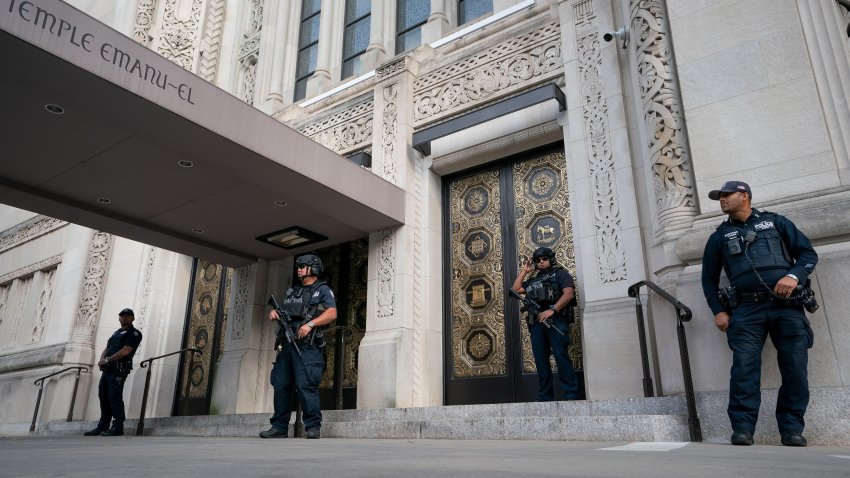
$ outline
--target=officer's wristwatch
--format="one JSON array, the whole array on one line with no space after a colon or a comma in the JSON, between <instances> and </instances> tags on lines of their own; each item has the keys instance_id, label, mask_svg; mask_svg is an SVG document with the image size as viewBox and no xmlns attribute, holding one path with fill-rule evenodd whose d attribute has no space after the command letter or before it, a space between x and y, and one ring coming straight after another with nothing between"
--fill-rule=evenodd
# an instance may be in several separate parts
<instances>
[{"instance_id":1,"label":"officer's wristwatch","mask_svg":"<svg viewBox=\"0 0 850 478\"><path fill-rule=\"evenodd\" d=\"M310 329L314 328L314 325L310 322L308 322L304 325L307 325Z\"/></svg>"},{"instance_id":2,"label":"officer's wristwatch","mask_svg":"<svg viewBox=\"0 0 850 478\"><path fill-rule=\"evenodd\" d=\"M555 306L554 305L550 305L549 308L551 310L556 313L559 311L555 308Z\"/></svg>"},{"instance_id":3,"label":"officer's wristwatch","mask_svg":"<svg viewBox=\"0 0 850 478\"><path fill-rule=\"evenodd\" d=\"M799 282L799 280L797 276L789 273L790 274L786 274L786 277L789 277L793 279L798 282Z\"/></svg>"}]
</instances>

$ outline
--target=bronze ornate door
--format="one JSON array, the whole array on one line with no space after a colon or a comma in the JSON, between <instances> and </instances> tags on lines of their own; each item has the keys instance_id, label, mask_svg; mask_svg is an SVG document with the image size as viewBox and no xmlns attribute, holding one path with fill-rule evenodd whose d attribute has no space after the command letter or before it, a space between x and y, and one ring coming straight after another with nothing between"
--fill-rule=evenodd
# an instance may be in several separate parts
<instances>
[{"instance_id":1,"label":"bronze ornate door","mask_svg":"<svg viewBox=\"0 0 850 478\"><path fill-rule=\"evenodd\" d=\"M511 159L495 167L448 179L444 185L446 262L445 325L445 404L492 403L531 401L536 397L536 375L528 334L520 317L519 304L505 293L518 273L518 266L536 247L545 246L553 249L559 262L575 276L575 265L564 150L561 144ZM572 345L569 352L582 383L580 316L570 329Z\"/></svg>"}]
</instances>

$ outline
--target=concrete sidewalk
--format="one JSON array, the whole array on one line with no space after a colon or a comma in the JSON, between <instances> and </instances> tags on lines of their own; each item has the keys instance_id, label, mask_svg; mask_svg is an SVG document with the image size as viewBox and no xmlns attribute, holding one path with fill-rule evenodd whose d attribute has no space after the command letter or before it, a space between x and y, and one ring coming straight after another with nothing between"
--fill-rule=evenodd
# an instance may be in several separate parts
<instances>
[{"instance_id":1,"label":"concrete sidewalk","mask_svg":"<svg viewBox=\"0 0 850 478\"><path fill-rule=\"evenodd\" d=\"M34 436L0 438L0 477L95 476L148 477L152 476L257 477L464 477L662 477L667 476L705 478L732 477L850 477L850 447L822 447L794 448L766 445L735 447L730 445L675 442L574 442L493 440L384 440L324 438L320 440L205 437L135 437Z\"/></svg>"}]
</instances>

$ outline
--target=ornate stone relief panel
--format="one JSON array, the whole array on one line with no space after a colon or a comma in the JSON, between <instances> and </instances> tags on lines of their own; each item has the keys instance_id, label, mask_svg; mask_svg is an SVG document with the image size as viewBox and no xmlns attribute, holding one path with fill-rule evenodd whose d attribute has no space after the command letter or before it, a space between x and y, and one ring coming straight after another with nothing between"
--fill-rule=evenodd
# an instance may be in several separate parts
<instances>
[{"instance_id":1,"label":"ornate stone relief panel","mask_svg":"<svg viewBox=\"0 0 850 478\"><path fill-rule=\"evenodd\" d=\"M250 266L243 266L237 270L237 286L233 318L231 322L231 340L239 340L243 338L247 321L247 317L250 317L251 313L248 295L248 286Z\"/></svg>"},{"instance_id":2,"label":"ornate stone relief panel","mask_svg":"<svg viewBox=\"0 0 850 478\"><path fill-rule=\"evenodd\" d=\"M627 280L626 265L614 161L611 148L608 106L604 89L602 56L599 46L599 30L592 0L583 0L573 5L579 58L579 76L585 137L588 144L588 156L596 241L596 260L599 281L604 284Z\"/></svg>"},{"instance_id":3,"label":"ornate stone relief panel","mask_svg":"<svg viewBox=\"0 0 850 478\"><path fill-rule=\"evenodd\" d=\"M93 235L89 248L87 263L75 325L74 336L78 340L93 346L94 333L100 313L100 309L113 239L112 235L97 231Z\"/></svg>"},{"instance_id":4,"label":"ornate stone relief panel","mask_svg":"<svg viewBox=\"0 0 850 478\"><path fill-rule=\"evenodd\" d=\"M518 162L513 165L514 203L518 250L521 261L529 258L537 247L547 247L555 251L557 262L576 277L576 271L572 224L570 207L565 154L562 148L558 150L542 154L527 161ZM582 357L581 319L577 308L575 322L570 327L570 341L569 354L577 371L583 369ZM529 334L523 332L521 336L523 355L523 372L528 373L536 373L531 347Z\"/></svg>"},{"instance_id":5,"label":"ornate stone relief panel","mask_svg":"<svg viewBox=\"0 0 850 478\"><path fill-rule=\"evenodd\" d=\"M632 35L638 63L639 87L647 136L648 156L653 169L653 177L659 229L690 218L698 214L695 198L694 183L689 147L686 136L684 118L677 74L673 60L665 0L631 0Z\"/></svg>"},{"instance_id":6,"label":"ornate stone relief panel","mask_svg":"<svg viewBox=\"0 0 850 478\"><path fill-rule=\"evenodd\" d=\"M166 0L162 28L159 35L156 51L173 62L187 70L192 71L198 46L198 41L200 26L200 21L205 0Z\"/></svg>"},{"instance_id":7,"label":"ornate stone relief panel","mask_svg":"<svg viewBox=\"0 0 850 478\"><path fill-rule=\"evenodd\" d=\"M52 300L56 271L62 256L56 256L14 271L0 279L0 349L40 343L44 328L47 322L49 309Z\"/></svg>"},{"instance_id":8,"label":"ornate stone relief panel","mask_svg":"<svg viewBox=\"0 0 850 478\"><path fill-rule=\"evenodd\" d=\"M397 167L395 155L396 131L398 127L398 121L397 98L398 86L396 82L382 88L382 93L384 101L384 107L382 117L383 132L382 136L383 150L383 169L381 174L383 178L393 183L397 183Z\"/></svg>"},{"instance_id":9,"label":"ornate stone relief panel","mask_svg":"<svg viewBox=\"0 0 850 478\"><path fill-rule=\"evenodd\" d=\"M201 48L198 75L210 82L215 83L215 77L219 59L224 22L226 0L210 0L208 6L203 38L201 44Z\"/></svg>"},{"instance_id":10,"label":"ornate stone relief panel","mask_svg":"<svg viewBox=\"0 0 850 478\"><path fill-rule=\"evenodd\" d=\"M45 216L37 216L21 223L15 226L0 232L0 252L5 251L42 235L46 233L68 224L68 222Z\"/></svg>"},{"instance_id":11,"label":"ornate stone relief panel","mask_svg":"<svg viewBox=\"0 0 850 478\"><path fill-rule=\"evenodd\" d=\"M157 254L157 248L150 246L145 246L146 253L142 284L142 290L140 296L137 300L136 318L134 322L134 327L144 332L145 327L149 310L149 304L153 279L153 274L155 266Z\"/></svg>"},{"instance_id":12,"label":"ornate stone relief panel","mask_svg":"<svg viewBox=\"0 0 850 478\"><path fill-rule=\"evenodd\" d=\"M453 364L452 378L491 376L503 376L507 374L507 363L505 345L503 252L501 229L501 209L500 170L493 170L455 181L450 188L450 218L451 228L449 242L451 250L451 296L450 300L452 360Z\"/></svg>"},{"instance_id":13,"label":"ornate stone relief panel","mask_svg":"<svg viewBox=\"0 0 850 478\"><path fill-rule=\"evenodd\" d=\"M256 77L260 51L260 43L262 31L262 20L263 0L249 0L246 13L247 17L244 21L237 54L237 96L247 103L253 104L255 96Z\"/></svg>"},{"instance_id":14,"label":"ornate stone relief panel","mask_svg":"<svg viewBox=\"0 0 850 478\"><path fill-rule=\"evenodd\" d=\"M559 24L555 22L538 29L503 42L496 46L436 70L417 79L414 84L414 126L419 127L495 99L562 75L562 64L560 32Z\"/></svg>"},{"instance_id":15,"label":"ornate stone relief panel","mask_svg":"<svg viewBox=\"0 0 850 478\"><path fill-rule=\"evenodd\" d=\"M389 228L381 231L381 240L378 255L378 262L377 266L378 278L377 303L377 316L382 318L391 317L394 313L394 290L393 281L394 261L393 257L394 253L395 232L396 228Z\"/></svg>"},{"instance_id":16,"label":"ornate stone relief panel","mask_svg":"<svg viewBox=\"0 0 850 478\"><path fill-rule=\"evenodd\" d=\"M373 113L374 105L374 98L369 98L340 111L331 113L299 128L300 132L341 155L363 149L372 144Z\"/></svg>"},{"instance_id":17,"label":"ornate stone relief panel","mask_svg":"<svg viewBox=\"0 0 850 478\"><path fill-rule=\"evenodd\" d=\"M134 40L144 46L149 47L151 43L152 39L149 33L153 23L156 10L157 0L138 0L134 21L133 34Z\"/></svg>"}]
</instances>

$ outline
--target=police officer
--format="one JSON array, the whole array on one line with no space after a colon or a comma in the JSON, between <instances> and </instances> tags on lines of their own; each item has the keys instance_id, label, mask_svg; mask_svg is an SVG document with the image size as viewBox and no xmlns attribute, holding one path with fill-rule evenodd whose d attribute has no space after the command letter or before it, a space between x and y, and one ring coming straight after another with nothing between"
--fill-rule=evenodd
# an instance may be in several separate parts
<instances>
[{"instance_id":1,"label":"police officer","mask_svg":"<svg viewBox=\"0 0 850 478\"><path fill-rule=\"evenodd\" d=\"M132 359L142 339L142 333L133 327L134 313L132 309L126 308L119 312L119 322L121 326L109 339L106 347L99 358L98 365L102 373L98 389L98 395L101 411L101 416L97 427L83 434L87 436L120 436L124 434L123 425L125 418L125 408L123 398L123 389L126 378L132 368Z\"/></svg>"},{"instance_id":2,"label":"police officer","mask_svg":"<svg viewBox=\"0 0 850 478\"><path fill-rule=\"evenodd\" d=\"M573 366L568 354L568 347L570 343L567 315L574 297L574 282L572 276L564 269L557 264L554 252L547 247L540 247L534 251L531 259L525 262L512 286L513 291L527 294L526 297L537 303L541 310L536 318L529 316L528 327L534 359L538 376L538 388L537 401L552 401L554 397L552 372L550 364L550 355L554 355L565 400L574 400L578 398L578 382ZM536 269L538 273L526 281L526 277Z\"/></svg>"},{"instance_id":3,"label":"police officer","mask_svg":"<svg viewBox=\"0 0 850 478\"><path fill-rule=\"evenodd\" d=\"M288 343L286 339L278 339L278 354L271 373L271 383L274 389L274 415L270 418L271 428L260 433L261 438L286 438L292 410L292 388L296 387L303 411L302 416L306 439L320 439L321 415L318 387L324 371L324 339L320 331L338 316L333 292L325 282L317 280L323 271L322 261L316 255L304 255L297 258L295 262L298 284L288 290L281 306L292 322L280 325L291 327L294 332L295 344ZM269 320L285 320L273 309L269 314Z\"/></svg>"},{"instance_id":4,"label":"police officer","mask_svg":"<svg viewBox=\"0 0 850 478\"><path fill-rule=\"evenodd\" d=\"M727 411L733 430L730 441L735 445L752 445L760 404L761 353L768 334L777 351L777 359L782 381L777 397L776 414L782 444L788 446L806 446L807 442L803 434L805 413L809 399L807 376L808 349L813 345L813 334L803 309L804 297L810 297L810 290L802 288L815 267L818 257L809 239L788 219L780 215L751 208L751 188L742 181L727 181L722 187L709 193L709 199L720 201L721 210L729 216L708 239L703 256L702 285L707 302L715 317L715 326L727 334L727 342L733 353L728 407ZM732 286L723 290L719 289L720 270L724 271Z\"/></svg>"}]
</instances>

